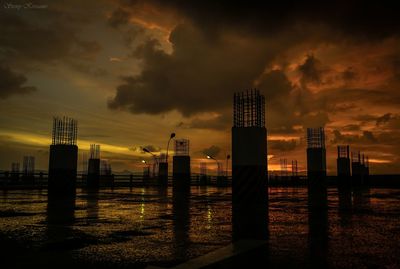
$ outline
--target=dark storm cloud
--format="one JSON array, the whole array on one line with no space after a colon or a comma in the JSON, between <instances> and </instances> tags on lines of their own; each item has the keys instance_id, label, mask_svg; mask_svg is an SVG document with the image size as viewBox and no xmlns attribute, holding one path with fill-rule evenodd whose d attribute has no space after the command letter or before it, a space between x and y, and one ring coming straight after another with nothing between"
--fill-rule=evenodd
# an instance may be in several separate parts
<instances>
[{"instance_id":1,"label":"dark storm cloud","mask_svg":"<svg viewBox=\"0 0 400 269\"><path fill-rule=\"evenodd\" d=\"M104 77L109 75L108 71L105 69L101 67L97 67L92 65L80 62L75 62L71 61L70 63L69 61L69 65L76 70L87 75L95 77Z\"/></svg>"},{"instance_id":2,"label":"dark storm cloud","mask_svg":"<svg viewBox=\"0 0 400 269\"><path fill-rule=\"evenodd\" d=\"M210 156L215 158L216 157L220 154L221 150L221 148L217 146L213 145L208 148L203 149L201 152L203 154L207 156Z\"/></svg>"},{"instance_id":3,"label":"dark storm cloud","mask_svg":"<svg viewBox=\"0 0 400 269\"><path fill-rule=\"evenodd\" d=\"M272 70L263 74L260 78L260 82L257 87L265 94L266 101L268 106L269 101L271 103L278 101L283 97L287 97L293 89L293 86L286 76L285 73L280 70Z\"/></svg>"},{"instance_id":4,"label":"dark storm cloud","mask_svg":"<svg viewBox=\"0 0 400 269\"><path fill-rule=\"evenodd\" d=\"M124 25L128 23L130 17L130 13L121 8L117 8L111 15L111 16L108 21L108 22L112 27L116 28L122 25Z\"/></svg>"},{"instance_id":5,"label":"dark storm cloud","mask_svg":"<svg viewBox=\"0 0 400 269\"><path fill-rule=\"evenodd\" d=\"M283 151L291 151L295 149L297 144L296 141L297 140L288 140L290 141L282 140L270 140L269 142L268 140L268 145L269 149Z\"/></svg>"},{"instance_id":6,"label":"dark storm cloud","mask_svg":"<svg viewBox=\"0 0 400 269\"><path fill-rule=\"evenodd\" d=\"M355 116L354 119L359 121L363 124L367 123L371 123L374 122L376 126L380 126L386 124L393 119L397 119L397 116L392 114L393 113L386 113L381 116L372 115L368 114L363 114Z\"/></svg>"},{"instance_id":7,"label":"dark storm cloud","mask_svg":"<svg viewBox=\"0 0 400 269\"><path fill-rule=\"evenodd\" d=\"M165 53L158 42L152 39L137 48L132 55L142 60L142 74L123 78L123 83L117 87L116 95L109 100L108 106L112 109L126 109L134 113L159 114L174 110L181 112L185 116L190 116L200 112L214 111L219 112L231 105L230 95L235 91L252 87L254 82L260 79L259 88L266 94L269 105L278 107L284 99L292 99L293 87L282 72L272 71L263 75L265 69L277 55L299 44L315 40L315 44L340 40L337 32L348 35L345 39L352 40L355 36L372 38L399 34L395 30L398 25L397 15L390 8L386 9L381 3L372 6L368 3L352 2L327 3L313 2L252 3L219 1L210 3L190 1L145 1L165 11L173 9L187 19L173 29L169 37L173 50L172 54ZM316 115L322 125L329 121L322 109L324 109L323 98L318 100L320 108L309 102L304 106L305 95L312 96L303 84L301 101L294 105L302 106L299 119L294 121L288 118L295 113L294 109L280 109L286 114L285 119L280 121L288 131L296 123L307 122ZM298 68L304 82L321 83L324 74L328 72L313 55L309 55ZM126 23L129 11L133 17L136 10L144 5L144 1L132 1L128 4L123 1L110 18L111 22ZM341 80L350 81L356 78L356 73L351 68L336 74ZM195 120L194 125L202 126L204 122ZM388 26L382 31L382 26ZM320 24L327 28L320 28Z\"/></svg>"},{"instance_id":8,"label":"dark storm cloud","mask_svg":"<svg viewBox=\"0 0 400 269\"><path fill-rule=\"evenodd\" d=\"M376 126L379 126L384 124L388 122L392 119L392 113L387 113L381 116L376 119Z\"/></svg>"},{"instance_id":9,"label":"dark storm cloud","mask_svg":"<svg viewBox=\"0 0 400 269\"><path fill-rule=\"evenodd\" d=\"M19 12L15 10L0 9L0 61L14 69L22 70L27 75L30 70L40 70L54 64L64 64L78 71L95 76L104 75L103 71L97 68L89 65L96 57L102 48L97 41L87 40L80 35L81 30L91 21L88 11L80 10L80 3L72 12L71 7L65 6L60 2L54 2L45 9L37 10L24 10Z\"/></svg>"},{"instance_id":10,"label":"dark storm cloud","mask_svg":"<svg viewBox=\"0 0 400 269\"><path fill-rule=\"evenodd\" d=\"M321 82L321 78L323 71L319 68L320 62L312 55L308 55L304 63L297 68L300 72L302 76L302 82L305 83L310 82L318 84L322 83Z\"/></svg>"},{"instance_id":11,"label":"dark storm cloud","mask_svg":"<svg viewBox=\"0 0 400 269\"><path fill-rule=\"evenodd\" d=\"M341 73L341 78L346 82L350 82L358 78L358 74L352 69L354 68L348 67L346 70Z\"/></svg>"},{"instance_id":12,"label":"dark storm cloud","mask_svg":"<svg viewBox=\"0 0 400 269\"><path fill-rule=\"evenodd\" d=\"M376 136L370 131L363 131L362 135L348 135L343 134L338 130L334 130L333 133L334 137L332 141L332 143L336 144L338 143L351 144L374 144L378 143L378 140Z\"/></svg>"},{"instance_id":13,"label":"dark storm cloud","mask_svg":"<svg viewBox=\"0 0 400 269\"><path fill-rule=\"evenodd\" d=\"M234 28L240 31L250 31L259 34L274 34L294 25L303 23L310 24L324 24L350 37L362 40L369 39L380 39L394 34L399 35L400 23L398 16L398 8L399 4L394 1L364 1L360 0L352 1L282 1L230 1L226 0L212 1L188 1L174 0L170 1L152 0L145 3L153 3L158 6L173 8L192 20L200 27L206 31L212 33L230 28ZM144 2L139 0L130 2L133 6Z\"/></svg>"},{"instance_id":14,"label":"dark storm cloud","mask_svg":"<svg viewBox=\"0 0 400 269\"><path fill-rule=\"evenodd\" d=\"M147 146L143 146L142 149L142 151L144 147L145 148L151 152L159 152L161 150L160 147L159 147L152 145L145 145Z\"/></svg>"},{"instance_id":15,"label":"dark storm cloud","mask_svg":"<svg viewBox=\"0 0 400 269\"><path fill-rule=\"evenodd\" d=\"M146 149L153 153L154 152L158 152L162 149L161 148L153 145L147 145L143 146L130 148L131 151L137 151L135 152L145 153L143 149Z\"/></svg>"},{"instance_id":16,"label":"dark storm cloud","mask_svg":"<svg viewBox=\"0 0 400 269\"><path fill-rule=\"evenodd\" d=\"M338 107L338 112L342 108L340 104L346 104L345 109L348 105L349 101L361 101L373 106L380 105L390 106L394 105L397 106L400 102L400 93L395 87L384 90L380 89L351 88L343 87L339 88L334 88L319 92L320 93L315 94L315 99L319 100L321 106L328 111L333 111L331 110ZM363 115L357 115L352 118L364 122L375 121L377 116L361 114ZM350 104L348 108L350 109L355 108ZM325 99L325 103L323 102Z\"/></svg>"},{"instance_id":17,"label":"dark storm cloud","mask_svg":"<svg viewBox=\"0 0 400 269\"><path fill-rule=\"evenodd\" d=\"M82 57L86 59L91 59L100 50L100 46L95 42L82 40L76 36L76 30L67 23L52 18L39 23L31 21L16 14L1 14L0 19L0 46L2 49L1 57L5 60L13 61L18 60L43 62L48 61L64 59L67 57Z\"/></svg>"},{"instance_id":18,"label":"dark storm cloud","mask_svg":"<svg viewBox=\"0 0 400 269\"><path fill-rule=\"evenodd\" d=\"M169 38L173 46L173 54L168 54L161 50L159 43L153 39L149 40L134 51L133 55L142 61L142 71L139 75L123 78L124 83L117 87L116 96L109 101L109 107L113 109L127 109L134 113L142 113L155 114L164 113L176 109L186 117L201 112L220 111L230 106L232 93L235 91L250 88L254 80L262 73L266 63L274 56L264 41L257 40L238 40L234 37L227 36L225 41L213 43L208 42L204 35L190 24L181 24L174 29Z\"/></svg>"},{"instance_id":19,"label":"dark storm cloud","mask_svg":"<svg viewBox=\"0 0 400 269\"><path fill-rule=\"evenodd\" d=\"M223 130L224 130L231 127L232 123L231 111L229 111L217 116L216 118L211 119L207 120L195 118L188 123L189 124L186 124L188 128L204 129Z\"/></svg>"},{"instance_id":20,"label":"dark storm cloud","mask_svg":"<svg viewBox=\"0 0 400 269\"><path fill-rule=\"evenodd\" d=\"M358 131L360 130L360 126L355 124L348 124L350 125L346 125L341 128L344 131Z\"/></svg>"},{"instance_id":21,"label":"dark storm cloud","mask_svg":"<svg viewBox=\"0 0 400 269\"><path fill-rule=\"evenodd\" d=\"M24 86L27 80L25 76L21 74L14 72L10 69L8 67L0 66L0 99L5 99L12 95L19 94L27 94L33 92L37 90L35 87L31 86Z\"/></svg>"}]
</instances>

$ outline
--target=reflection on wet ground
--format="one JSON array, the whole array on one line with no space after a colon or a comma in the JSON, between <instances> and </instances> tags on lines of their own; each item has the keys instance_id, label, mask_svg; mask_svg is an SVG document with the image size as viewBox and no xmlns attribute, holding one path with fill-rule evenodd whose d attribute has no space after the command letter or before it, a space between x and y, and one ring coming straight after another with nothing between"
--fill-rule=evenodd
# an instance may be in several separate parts
<instances>
[{"instance_id":1,"label":"reflection on wet ground","mask_svg":"<svg viewBox=\"0 0 400 269\"><path fill-rule=\"evenodd\" d=\"M111 268L144 267L149 264L165 267L169 267L227 245L231 242L232 234L231 211L231 192L229 188L204 187L192 187L190 195L172 193L172 189L143 188L104 190L97 192L77 191L76 199L63 199L47 202L47 191L19 190L0 192L0 248L4 268L49 267L66 268ZM263 260L270 267L331 267L338 268L361 267L379 267L400 268L400 190L382 189L361 190L338 193L336 189L328 189L328 210L310 210L307 188L269 188L269 244Z\"/></svg>"}]
</instances>

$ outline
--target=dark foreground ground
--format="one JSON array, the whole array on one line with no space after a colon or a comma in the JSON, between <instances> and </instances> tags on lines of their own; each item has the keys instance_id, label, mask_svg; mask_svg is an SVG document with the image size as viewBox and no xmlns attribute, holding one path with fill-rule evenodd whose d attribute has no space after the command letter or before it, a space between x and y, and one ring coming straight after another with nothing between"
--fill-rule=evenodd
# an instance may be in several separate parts
<instances>
[{"instance_id":1,"label":"dark foreground ground","mask_svg":"<svg viewBox=\"0 0 400 269\"><path fill-rule=\"evenodd\" d=\"M175 199L172 194L172 189L161 191L156 188L106 189L96 193L79 190L75 200L67 200L48 204L46 191L28 190L12 190L0 192L0 268L143 268L149 265L170 267L231 244L231 194L229 188L204 187L192 187L190 197ZM384 189L371 189L351 193L350 199L339 200L337 191L333 188L328 190L328 210L317 214L307 211L307 188L269 188L269 226L269 238L267 246L235 263L239 267L247 264L249 268L265 267L272 268L300 268L304 267L325 268L400 268L400 190ZM254 264L255 259L263 263L259 267Z\"/></svg>"}]
</instances>

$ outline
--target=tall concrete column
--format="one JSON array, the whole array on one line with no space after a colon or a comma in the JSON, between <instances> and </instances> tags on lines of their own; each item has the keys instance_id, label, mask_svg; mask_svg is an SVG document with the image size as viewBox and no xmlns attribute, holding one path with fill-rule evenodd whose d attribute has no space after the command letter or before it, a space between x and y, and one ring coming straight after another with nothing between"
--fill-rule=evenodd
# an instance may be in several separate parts
<instances>
[{"instance_id":1,"label":"tall concrete column","mask_svg":"<svg viewBox=\"0 0 400 269\"><path fill-rule=\"evenodd\" d=\"M346 146L338 146L337 168L337 180L338 186L342 187L350 186L351 184L351 168L349 151L349 147L348 145Z\"/></svg>"},{"instance_id":2,"label":"tall concrete column","mask_svg":"<svg viewBox=\"0 0 400 269\"><path fill-rule=\"evenodd\" d=\"M165 187L168 186L168 162L159 162L158 180L158 185L161 186Z\"/></svg>"},{"instance_id":3,"label":"tall concrete column","mask_svg":"<svg viewBox=\"0 0 400 269\"><path fill-rule=\"evenodd\" d=\"M268 195L267 172L267 134L265 126L265 102L264 97L256 90L247 91L234 94L234 125L232 128L232 204L233 240L248 239L266 239L268 236Z\"/></svg>"},{"instance_id":4,"label":"tall concrete column","mask_svg":"<svg viewBox=\"0 0 400 269\"><path fill-rule=\"evenodd\" d=\"M325 140L325 136L324 129L321 127L317 128L307 128L307 170L308 192L308 198L309 208L316 209L320 208L325 210L327 206L327 193L326 170L326 157Z\"/></svg>"},{"instance_id":5,"label":"tall concrete column","mask_svg":"<svg viewBox=\"0 0 400 269\"><path fill-rule=\"evenodd\" d=\"M52 143L50 147L48 181L48 197L57 199L60 197L71 196L75 196L76 181L77 173L78 148L76 144L77 134L77 123L75 120L64 117L62 118L54 118L53 122Z\"/></svg>"},{"instance_id":6,"label":"tall concrete column","mask_svg":"<svg viewBox=\"0 0 400 269\"><path fill-rule=\"evenodd\" d=\"M173 184L174 190L177 188L184 190L190 189L191 179L191 169L190 165L189 146L189 140L185 139L175 139L175 145L174 149L175 154L173 158Z\"/></svg>"}]
</instances>

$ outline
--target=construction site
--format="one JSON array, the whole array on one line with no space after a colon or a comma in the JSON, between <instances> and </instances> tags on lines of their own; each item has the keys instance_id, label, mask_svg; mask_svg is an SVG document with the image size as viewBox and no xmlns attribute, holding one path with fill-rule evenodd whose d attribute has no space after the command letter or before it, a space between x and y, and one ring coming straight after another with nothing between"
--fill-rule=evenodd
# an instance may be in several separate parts
<instances>
[{"instance_id":1,"label":"construction site","mask_svg":"<svg viewBox=\"0 0 400 269\"><path fill-rule=\"evenodd\" d=\"M10 171L5 171L0 175L1 187L4 191L0 213L5 216L0 223L0 235L10 247L0 249L5 256L4 265L22 269L26 263L43 268L116 268L245 268L250 261L273 267L327 268L335 264L342 268L351 264L357 267L363 264L356 251L347 251L351 248L360 249L364 255L372 255L382 260L387 253L393 254L397 240L389 240L393 235L390 228L397 223L397 218L385 218L383 226L373 220L382 216L380 203L373 204L371 196L386 202L391 199L398 199L395 189L378 188L383 181L370 174L369 157L359 151L351 151L350 145L337 145L336 175L328 175L325 127L307 128L304 134L306 145L305 151L306 169L300 172L298 159L279 158L279 173L268 172L268 137L265 111L265 97L256 88L233 94L233 122L231 130L231 151L222 158L206 154L196 168L200 172L194 172L190 140L172 132L169 137L166 149L155 153L148 147L141 147L143 156L152 156L150 160L142 159L138 173L117 173L111 168L112 159L103 159L102 145L93 142L86 151L79 149L78 121L68 117L54 117L49 148L48 171L36 171L35 156L27 155L22 158L22 169L19 162L12 162ZM344 236L346 229L361 230L369 234L369 244L384 250L378 253L372 248L363 248L365 242L352 236ZM330 224L342 232L335 234L330 231ZM20 207L27 201L33 202L30 208ZM22 233L29 225L30 235ZM383 242L377 232L388 239ZM400 210L394 206L397 216ZM368 229L362 223L368 223Z\"/></svg>"}]
</instances>

